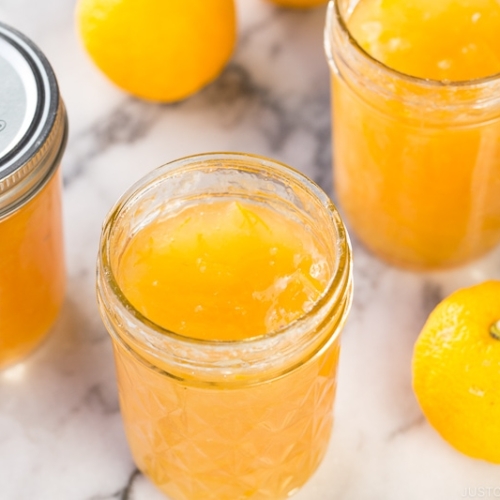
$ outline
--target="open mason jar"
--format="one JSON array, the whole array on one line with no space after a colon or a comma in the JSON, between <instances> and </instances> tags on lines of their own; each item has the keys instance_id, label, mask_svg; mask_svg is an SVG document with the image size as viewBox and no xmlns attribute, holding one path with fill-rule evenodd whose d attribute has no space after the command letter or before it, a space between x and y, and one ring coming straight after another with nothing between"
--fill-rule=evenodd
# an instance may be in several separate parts
<instances>
[{"instance_id":1,"label":"open mason jar","mask_svg":"<svg viewBox=\"0 0 500 500\"><path fill-rule=\"evenodd\" d=\"M388 67L370 56L356 41L349 30L348 19L358 2L350 0L336 0L329 4L325 34L325 47L332 74L334 170L335 187L341 208L350 224L360 239L374 254L395 265L418 270L445 268L465 263L486 253L500 242L500 75L468 81L451 82L423 79L406 75Z\"/></svg>"},{"instance_id":2,"label":"open mason jar","mask_svg":"<svg viewBox=\"0 0 500 500\"><path fill-rule=\"evenodd\" d=\"M60 179L58 174L60 161L65 148L67 135L67 122L65 108L60 96L55 76L46 58L34 44L19 32L0 23L0 287L0 368L22 359L42 341L58 315L64 296L65 281L61 213L61 196Z\"/></svg>"},{"instance_id":3,"label":"open mason jar","mask_svg":"<svg viewBox=\"0 0 500 500\"><path fill-rule=\"evenodd\" d=\"M113 341L122 414L129 443L137 465L156 485L174 500L284 499L300 488L317 468L326 451L332 427L332 408L335 395L340 335L350 307L352 292L351 250L343 223L328 197L313 183L297 171L269 159L243 154L215 153L180 159L155 170L130 189L112 210L104 223L98 261L97 291L101 315ZM132 304L120 285L121 262L130 243L141 230L187 209L202 212L211 204L225 201L252 204L298 222L323 249L328 271L327 283L322 293L300 317L276 330L236 340L215 340L184 335L164 328L149 319Z\"/></svg>"}]
</instances>

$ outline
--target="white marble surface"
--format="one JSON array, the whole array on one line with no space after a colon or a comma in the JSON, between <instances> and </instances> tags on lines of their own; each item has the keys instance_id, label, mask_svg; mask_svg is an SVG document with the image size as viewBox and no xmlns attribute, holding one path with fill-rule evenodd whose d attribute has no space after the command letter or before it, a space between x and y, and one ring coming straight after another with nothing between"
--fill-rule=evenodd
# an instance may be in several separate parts
<instances>
[{"instance_id":1,"label":"white marble surface","mask_svg":"<svg viewBox=\"0 0 500 500\"><path fill-rule=\"evenodd\" d=\"M305 171L331 193L329 78L322 47L324 8L299 13L276 8L262 0L239 0L240 41L233 60L219 80L190 100L170 106L140 102L115 89L94 67L80 48L74 29L73 0L0 0L0 19L20 29L38 43L54 66L69 113L71 133L64 165L64 206L69 291L63 312L49 340L29 361L0 375L0 499L5 500L159 500L164 498L136 469L129 454L119 413L110 341L97 313L94 288L94 268L101 222L114 201L133 182L154 167L181 156L204 151L237 150L272 156ZM467 487L500 487L500 467L463 457L443 442L424 420L414 398L410 383L411 347L427 315L439 298L460 286L500 275L500 251L466 269L441 274L417 275L393 269L374 259L355 241L355 302L344 336L334 434L327 459L296 500L449 500L465 498Z\"/></svg>"}]
</instances>

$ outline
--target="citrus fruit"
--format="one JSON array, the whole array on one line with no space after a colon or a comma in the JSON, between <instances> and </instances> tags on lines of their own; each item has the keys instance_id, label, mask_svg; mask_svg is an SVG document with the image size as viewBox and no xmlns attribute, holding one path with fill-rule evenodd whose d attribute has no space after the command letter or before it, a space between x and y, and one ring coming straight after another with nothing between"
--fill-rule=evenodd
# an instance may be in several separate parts
<instances>
[{"instance_id":1,"label":"citrus fruit","mask_svg":"<svg viewBox=\"0 0 500 500\"><path fill-rule=\"evenodd\" d=\"M466 455L500 464L500 281L489 281L478 285L457 291L440 303L429 317L416 343L413 355L413 387L420 405L430 424L453 446Z\"/></svg>"},{"instance_id":2,"label":"citrus fruit","mask_svg":"<svg viewBox=\"0 0 500 500\"><path fill-rule=\"evenodd\" d=\"M318 6L323 4L327 4L328 0L269 0L277 5L285 7L298 8L309 8Z\"/></svg>"},{"instance_id":3,"label":"citrus fruit","mask_svg":"<svg viewBox=\"0 0 500 500\"><path fill-rule=\"evenodd\" d=\"M217 77L231 56L236 38L236 24L234 0L79 0L76 12L77 22L84 46L97 66L117 85L135 96L156 101L170 102L180 100L194 93Z\"/></svg>"}]
</instances>

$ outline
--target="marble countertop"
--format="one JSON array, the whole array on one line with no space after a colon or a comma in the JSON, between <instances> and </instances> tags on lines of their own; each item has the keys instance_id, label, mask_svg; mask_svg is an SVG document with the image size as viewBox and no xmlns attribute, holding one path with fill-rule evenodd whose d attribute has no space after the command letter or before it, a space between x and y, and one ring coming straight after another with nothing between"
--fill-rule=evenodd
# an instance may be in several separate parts
<instances>
[{"instance_id":1,"label":"marble countertop","mask_svg":"<svg viewBox=\"0 0 500 500\"><path fill-rule=\"evenodd\" d=\"M28 361L0 374L0 499L5 500L160 500L164 497L135 469L125 440L119 410L110 340L98 315L95 297L95 262L101 223L108 210L125 189L154 167L181 156L207 151L228 150L251 152L273 157L303 170L331 194L329 74L321 45L325 8L302 12L281 10L261 0L239 0L240 40L231 63L217 81L187 101L171 105L160 105L137 101L114 88L93 66L79 45L74 29L73 0L0 0L0 19L24 32L42 48L54 67L69 112L70 136L64 162L64 213L68 277L67 297L62 313L48 341ZM410 363L413 343L429 311L446 294L461 286L500 276L500 252L459 271L431 274L412 274L388 267L367 253L354 239L355 265L355 297L350 319L344 333L334 434L327 458L313 478L294 498L298 500L447 500L480 497L478 487L486 488L484 497L500 496L500 467L463 457L446 444L424 420L411 390Z\"/></svg>"}]
</instances>

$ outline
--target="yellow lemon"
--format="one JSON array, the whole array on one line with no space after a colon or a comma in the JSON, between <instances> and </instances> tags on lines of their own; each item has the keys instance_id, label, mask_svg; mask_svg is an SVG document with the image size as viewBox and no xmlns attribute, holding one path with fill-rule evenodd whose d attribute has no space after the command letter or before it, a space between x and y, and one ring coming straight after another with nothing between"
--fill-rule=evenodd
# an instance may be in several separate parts
<instances>
[{"instance_id":1,"label":"yellow lemon","mask_svg":"<svg viewBox=\"0 0 500 500\"><path fill-rule=\"evenodd\" d=\"M146 99L168 102L180 100L194 93L217 77L231 56L236 39L236 24L234 0L79 0L76 13L78 27L85 47L96 65L117 85L131 94Z\"/></svg>"},{"instance_id":2,"label":"yellow lemon","mask_svg":"<svg viewBox=\"0 0 500 500\"><path fill-rule=\"evenodd\" d=\"M453 446L466 455L500 464L500 281L489 281L478 285L457 291L441 302L431 314L416 343L413 358L413 387L421 408L431 425Z\"/></svg>"},{"instance_id":3,"label":"yellow lemon","mask_svg":"<svg viewBox=\"0 0 500 500\"><path fill-rule=\"evenodd\" d=\"M279 6L295 8L310 8L325 4L329 1L327 0L269 0Z\"/></svg>"}]
</instances>

